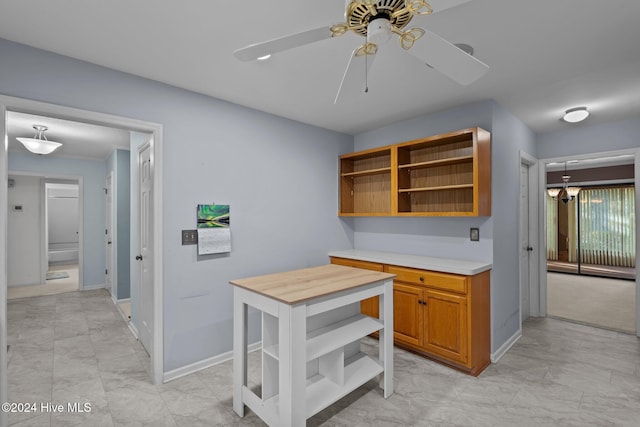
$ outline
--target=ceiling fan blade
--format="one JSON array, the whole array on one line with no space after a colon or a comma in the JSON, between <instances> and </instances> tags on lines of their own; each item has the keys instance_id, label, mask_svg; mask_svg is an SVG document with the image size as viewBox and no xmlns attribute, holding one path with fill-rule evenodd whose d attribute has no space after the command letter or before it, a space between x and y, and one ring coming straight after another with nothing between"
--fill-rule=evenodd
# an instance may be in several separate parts
<instances>
[{"instance_id":1,"label":"ceiling fan blade","mask_svg":"<svg viewBox=\"0 0 640 427\"><path fill-rule=\"evenodd\" d=\"M329 27L322 27L278 38L268 41L249 45L245 47L235 50L233 53L236 58L243 61L250 61L261 57L279 52L326 39L331 38L332 34Z\"/></svg>"},{"instance_id":2,"label":"ceiling fan blade","mask_svg":"<svg viewBox=\"0 0 640 427\"><path fill-rule=\"evenodd\" d=\"M415 42L408 52L427 65L437 70L458 83L462 85L468 85L480 78L489 70L489 66L432 32L425 30L425 34Z\"/></svg>"},{"instance_id":3,"label":"ceiling fan blade","mask_svg":"<svg viewBox=\"0 0 640 427\"><path fill-rule=\"evenodd\" d=\"M344 74L338 91L334 100L334 104L337 104L340 99L344 99L345 95L355 93L357 87L366 92L366 78L375 57L375 53L358 55L366 45L355 49L352 54Z\"/></svg>"},{"instance_id":4,"label":"ceiling fan blade","mask_svg":"<svg viewBox=\"0 0 640 427\"><path fill-rule=\"evenodd\" d=\"M427 0L432 9L434 13L454 7L471 1L472 0Z\"/></svg>"}]
</instances>

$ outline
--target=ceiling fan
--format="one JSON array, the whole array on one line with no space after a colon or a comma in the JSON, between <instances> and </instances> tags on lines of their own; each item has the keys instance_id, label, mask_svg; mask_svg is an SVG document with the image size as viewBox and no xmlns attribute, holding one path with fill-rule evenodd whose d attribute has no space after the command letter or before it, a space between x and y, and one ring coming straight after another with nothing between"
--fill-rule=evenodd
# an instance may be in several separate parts
<instances>
[{"instance_id":1,"label":"ceiling fan","mask_svg":"<svg viewBox=\"0 0 640 427\"><path fill-rule=\"evenodd\" d=\"M428 15L471 1L465 0L346 0L345 22L309 30L260 43L252 44L234 51L234 55L240 60L247 61L265 58L272 54L333 37L338 37L350 31L366 38L366 42L353 51L334 101L338 102L345 88L358 86L362 78L362 71L366 75L372 64L379 47L397 34L401 48L414 56L429 67L437 70L461 85L468 85L483 76L489 70L488 66L468 53L461 48L447 41L434 33L419 27L406 28L415 15Z\"/></svg>"}]
</instances>

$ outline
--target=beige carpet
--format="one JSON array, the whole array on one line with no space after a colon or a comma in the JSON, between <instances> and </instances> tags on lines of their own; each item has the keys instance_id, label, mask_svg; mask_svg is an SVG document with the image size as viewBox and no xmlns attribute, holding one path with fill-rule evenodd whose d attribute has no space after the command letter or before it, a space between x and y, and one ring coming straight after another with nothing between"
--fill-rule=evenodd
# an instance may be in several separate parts
<instances>
[{"instance_id":1,"label":"beige carpet","mask_svg":"<svg viewBox=\"0 0 640 427\"><path fill-rule=\"evenodd\" d=\"M39 284L11 287L7 287L7 296L8 300L22 298L46 295L51 295L68 292L77 291L79 288L79 270L78 265L62 265L51 267L48 271L66 271L70 277L50 280L47 280L45 284Z\"/></svg>"},{"instance_id":2,"label":"beige carpet","mask_svg":"<svg viewBox=\"0 0 640 427\"><path fill-rule=\"evenodd\" d=\"M582 323L635 334L636 310L636 294L634 281L556 273L548 272L547 277L547 312L549 316L576 321Z\"/></svg>"}]
</instances>

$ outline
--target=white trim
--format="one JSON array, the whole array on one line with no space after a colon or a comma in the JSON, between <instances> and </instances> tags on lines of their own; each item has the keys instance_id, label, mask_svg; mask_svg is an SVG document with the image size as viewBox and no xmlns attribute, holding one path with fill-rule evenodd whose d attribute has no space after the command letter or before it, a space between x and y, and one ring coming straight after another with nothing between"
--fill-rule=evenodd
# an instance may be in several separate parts
<instances>
[{"instance_id":1,"label":"white trim","mask_svg":"<svg viewBox=\"0 0 640 427\"><path fill-rule=\"evenodd\" d=\"M131 300L131 298L125 298L121 299L113 300L118 304L124 303L126 302L130 302Z\"/></svg>"},{"instance_id":2,"label":"white trim","mask_svg":"<svg viewBox=\"0 0 640 427\"><path fill-rule=\"evenodd\" d=\"M139 336L137 328L135 326L132 321L128 321L127 324L128 327L134 336L136 340L139 340Z\"/></svg>"},{"instance_id":3,"label":"white trim","mask_svg":"<svg viewBox=\"0 0 640 427\"><path fill-rule=\"evenodd\" d=\"M0 134L5 136L4 144L0 148L0 183L4 187L0 192L0 225L0 265L1 269L0 314L1 333L0 344L0 362L6 362L6 219L7 201L5 188L7 181L7 152L8 142L5 125L7 109L14 111L39 115L45 115L55 118L79 121L128 129L152 134L154 143L152 153L155 160L155 167L153 172L154 184L154 211L156 215L153 227L155 241L153 278L154 286L154 346L151 356L151 368L152 382L156 384L162 383L163 373L163 243L164 238L162 205L163 199L163 157L162 124L119 116L8 96L0 94L0 112L3 116L0 120ZM7 373L3 368L0 373L0 400L6 401ZM6 422L6 416L0 412L0 425Z\"/></svg>"},{"instance_id":4,"label":"white trim","mask_svg":"<svg viewBox=\"0 0 640 427\"><path fill-rule=\"evenodd\" d=\"M2 144L0 144L0 243L0 290L0 403L8 402L8 379L6 366L8 366L7 343L7 243L8 183L8 171L7 156L8 138L5 125L6 121L6 108L0 98L0 136L2 136ZM4 411L0 411L0 426L4 427L8 425L8 414Z\"/></svg>"},{"instance_id":5,"label":"white trim","mask_svg":"<svg viewBox=\"0 0 640 427\"><path fill-rule=\"evenodd\" d=\"M538 295L540 272L537 267L544 252L546 258L546 250L543 251L539 238L539 200L538 196L539 190L539 176L538 159L524 151L520 150L519 154L520 158L520 165L524 164L529 167L528 195L529 205L529 226L528 235L529 245L533 247L529 260L529 316L535 317L539 316L539 302ZM522 241L519 236L518 242ZM522 311L522 307L520 307L520 314ZM519 323L522 325L522 318Z\"/></svg>"},{"instance_id":6,"label":"white trim","mask_svg":"<svg viewBox=\"0 0 640 427\"><path fill-rule=\"evenodd\" d=\"M492 363L497 363L508 351L522 336L522 329L520 328L516 333L509 338L503 345L490 355L490 359Z\"/></svg>"},{"instance_id":7,"label":"white trim","mask_svg":"<svg viewBox=\"0 0 640 427\"><path fill-rule=\"evenodd\" d=\"M87 291L101 289L106 289L106 284L97 284L93 285L86 285L80 290L84 291Z\"/></svg>"},{"instance_id":8,"label":"white trim","mask_svg":"<svg viewBox=\"0 0 640 427\"><path fill-rule=\"evenodd\" d=\"M169 371L164 374L164 383L166 383L194 373L233 359L233 350L228 352L209 358ZM248 346L248 351L251 352L260 350L263 342L259 341Z\"/></svg>"}]
</instances>

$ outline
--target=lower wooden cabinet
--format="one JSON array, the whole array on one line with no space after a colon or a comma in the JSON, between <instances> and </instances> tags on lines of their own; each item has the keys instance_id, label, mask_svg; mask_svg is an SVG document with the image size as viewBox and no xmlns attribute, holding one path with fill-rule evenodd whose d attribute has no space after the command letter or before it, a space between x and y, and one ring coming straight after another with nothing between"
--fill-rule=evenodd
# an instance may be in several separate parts
<instances>
[{"instance_id":1,"label":"lower wooden cabinet","mask_svg":"<svg viewBox=\"0 0 640 427\"><path fill-rule=\"evenodd\" d=\"M364 261L341 258L337 258L331 257L331 263L334 264L341 265L382 272L385 267L381 264ZM361 301L361 313L375 318L379 318L379 297L374 297Z\"/></svg>"},{"instance_id":2,"label":"lower wooden cabinet","mask_svg":"<svg viewBox=\"0 0 640 427\"><path fill-rule=\"evenodd\" d=\"M394 341L396 345L446 364L472 375L477 375L490 364L490 271L486 271L473 276L467 276L429 271L398 266L366 262L344 258L331 257L332 263L396 274L394 282ZM378 301L362 302L361 307L362 313L378 318Z\"/></svg>"},{"instance_id":3,"label":"lower wooden cabinet","mask_svg":"<svg viewBox=\"0 0 640 427\"><path fill-rule=\"evenodd\" d=\"M425 330L423 346L425 350L434 354L466 365L468 361L467 300L465 296L451 294L439 291L425 290L424 294L423 303Z\"/></svg>"},{"instance_id":4,"label":"lower wooden cabinet","mask_svg":"<svg viewBox=\"0 0 640 427\"><path fill-rule=\"evenodd\" d=\"M409 286L394 282L394 343L401 343L413 346L421 347L424 341L423 322L424 317L423 310L421 303L424 291L416 286Z\"/></svg>"}]
</instances>

